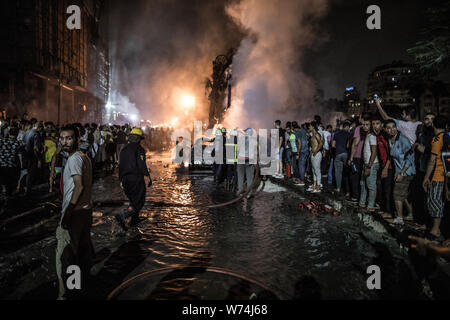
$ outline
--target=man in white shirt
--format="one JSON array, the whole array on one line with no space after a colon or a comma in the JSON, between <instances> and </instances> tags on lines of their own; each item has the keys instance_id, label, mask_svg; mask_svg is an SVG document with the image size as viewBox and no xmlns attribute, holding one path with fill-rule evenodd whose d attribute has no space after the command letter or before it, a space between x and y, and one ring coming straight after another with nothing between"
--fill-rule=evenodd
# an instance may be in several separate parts
<instances>
[{"instance_id":1,"label":"man in white shirt","mask_svg":"<svg viewBox=\"0 0 450 320\"><path fill-rule=\"evenodd\" d=\"M416 141L417 137L416 133L417 131L417 127L423 123L416 120L416 114L415 107L412 106L407 108L402 111L402 116L403 120L398 120L388 116L388 115L384 110L381 105L382 99L378 97L379 98L374 98L379 112L383 118L383 120L391 120L389 119L395 120L398 131L399 131L408 138L413 146Z\"/></svg>"},{"instance_id":2,"label":"man in white shirt","mask_svg":"<svg viewBox=\"0 0 450 320\"><path fill-rule=\"evenodd\" d=\"M88 281L93 258L93 248L91 240L92 214L92 165L88 156L79 150L79 135L78 128L71 126L66 126L61 129L60 140L64 151L69 153L69 157L65 166L63 175L64 189L61 219L56 231L57 244L56 253L56 269L59 282L59 292L58 299L66 299L77 295L84 292ZM81 286L80 290L71 290L67 291L66 285L69 274L67 272L68 267L75 265L81 270Z\"/></svg>"},{"instance_id":3,"label":"man in white shirt","mask_svg":"<svg viewBox=\"0 0 450 320\"><path fill-rule=\"evenodd\" d=\"M367 207L369 211L375 211L375 205L377 186L377 176L379 168L379 163L377 153L377 139L373 127L381 128L381 119L374 117L372 121L364 120L363 123L364 128L368 133L365 139L363 149L363 156L364 168L361 177L361 189L359 206L365 209L367 199Z\"/></svg>"}]
</instances>

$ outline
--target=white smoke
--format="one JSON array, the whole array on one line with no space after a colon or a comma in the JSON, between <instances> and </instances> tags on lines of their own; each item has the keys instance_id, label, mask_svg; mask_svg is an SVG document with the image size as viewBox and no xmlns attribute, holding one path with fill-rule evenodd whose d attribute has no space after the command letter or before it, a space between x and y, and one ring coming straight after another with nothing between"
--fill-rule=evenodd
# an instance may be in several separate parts
<instances>
[{"instance_id":1,"label":"white smoke","mask_svg":"<svg viewBox=\"0 0 450 320\"><path fill-rule=\"evenodd\" d=\"M107 105L106 116L106 121L111 121L114 112L119 114L123 117L129 120L129 122L133 124L137 124L141 118L140 112L135 103L131 102L128 96L124 96L119 92L113 89L110 93L109 101Z\"/></svg>"},{"instance_id":2,"label":"white smoke","mask_svg":"<svg viewBox=\"0 0 450 320\"><path fill-rule=\"evenodd\" d=\"M316 36L315 27L319 19L324 16L328 8L328 0L285 0L281 1L271 0L244 0L227 7L227 13L240 25L248 31L248 35L241 43L233 62L233 72L234 90L232 100L232 106L224 121L226 126L244 128L248 127L259 128L266 128L272 125L274 120L290 121L294 120L301 121L307 117L319 112L314 102L315 84L313 80L301 71L302 59L302 54L305 49L323 41Z\"/></svg>"}]
</instances>

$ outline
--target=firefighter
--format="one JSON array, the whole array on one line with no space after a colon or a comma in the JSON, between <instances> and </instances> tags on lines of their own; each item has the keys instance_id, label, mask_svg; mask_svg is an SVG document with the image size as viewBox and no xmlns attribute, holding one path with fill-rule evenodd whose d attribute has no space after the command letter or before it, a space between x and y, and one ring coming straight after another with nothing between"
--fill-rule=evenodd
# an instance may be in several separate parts
<instances>
[{"instance_id":1,"label":"firefighter","mask_svg":"<svg viewBox=\"0 0 450 320\"><path fill-rule=\"evenodd\" d=\"M237 153L237 149L238 145L237 140L237 134L238 136L237 130L234 129L230 131L230 137L226 141L225 147L226 149L226 156L227 178L226 191L235 191L235 186L237 179L237 164L238 160Z\"/></svg>"},{"instance_id":2,"label":"firefighter","mask_svg":"<svg viewBox=\"0 0 450 320\"><path fill-rule=\"evenodd\" d=\"M119 180L124 192L130 201L130 205L126 208L122 214L116 216L116 220L122 229L127 230L129 226L126 224L126 219L132 216L130 224L133 225L139 222L139 213L145 203L146 187L144 176L148 176L149 180L148 187L152 186L152 182L149 171L146 165L146 152L140 144L144 137L143 131L138 128L132 129L128 138L128 143L122 150L120 154L119 169Z\"/></svg>"},{"instance_id":3,"label":"firefighter","mask_svg":"<svg viewBox=\"0 0 450 320\"><path fill-rule=\"evenodd\" d=\"M225 156L226 132L227 134L226 128L222 127L222 128L217 130L216 134L215 145L215 151L217 152L221 149L222 157L216 165L216 169L215 174L217 184L221 184L224 181L225 177Z\"/></svg>"}]
</instances>

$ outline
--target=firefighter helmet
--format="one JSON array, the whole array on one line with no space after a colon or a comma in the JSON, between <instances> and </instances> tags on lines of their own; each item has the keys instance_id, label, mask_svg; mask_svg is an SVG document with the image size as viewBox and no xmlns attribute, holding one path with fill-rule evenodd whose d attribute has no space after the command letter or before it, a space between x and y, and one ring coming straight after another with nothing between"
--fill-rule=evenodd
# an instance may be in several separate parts
<instances>
[{"instance_id":1,"label":"firefighter helmet","mask_svg":"<svg viewBox=\"0 0 450 320\"><path fill-rule=\"evenodd\" d=\"M130 133L132 135L136 135L141 137L145 136L144 135L143 131L139 128L133 128Z\"/></svg>"}]
</instances>

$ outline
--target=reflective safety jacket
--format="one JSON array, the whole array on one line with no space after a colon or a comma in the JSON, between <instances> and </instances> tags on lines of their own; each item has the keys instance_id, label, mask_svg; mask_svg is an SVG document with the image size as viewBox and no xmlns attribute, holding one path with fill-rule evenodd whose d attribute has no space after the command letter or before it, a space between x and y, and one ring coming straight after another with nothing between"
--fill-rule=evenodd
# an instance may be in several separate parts
<instances>
[{"instance_id":1,"label":"reflective safety jacket","mask_svg":"<svg viewBox=\"0 0 450 320\"><path fill-rule=\"evenodd\" d=\"M225 149L226 147L226 164L236 164L238 160L238 151L237 136L229 136L231 137L226 140Z\"/></svg>"}]
</instances>

